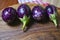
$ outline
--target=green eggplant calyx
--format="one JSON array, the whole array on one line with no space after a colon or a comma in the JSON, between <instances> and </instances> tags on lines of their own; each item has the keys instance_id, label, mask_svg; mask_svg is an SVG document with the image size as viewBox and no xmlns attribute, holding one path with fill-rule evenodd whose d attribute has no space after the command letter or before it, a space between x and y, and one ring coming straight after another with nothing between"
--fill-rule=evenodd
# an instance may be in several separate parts
<instances>
[{"instance_id":1,"label":"green eggplant calyx","mask_svg":"<svg viewBox=\"0 0 60 40\"><path fill-rule=\"evenodd\" d=\"M54 14L50 14L50 18L51 20L55 20L56 19L56 15Z\"/></svg>"},{"instance_id":2,"label":"green eggplant calyx","mask_svg":"<svg viewBox=\"0 0 60 40\"><path fill-rule=\"evenodd\" d=\"M52 20L56 27L57 25L57 19L56 14L50 14L50 16L49 16L51 20Z\"/></svg>"},{"instance_id":3,"label":"green eggplant calyx","mask_svg":"<svg viewBox=\"0 0 60 40\"><path fill-rule=\"evenodd\" d=\"M23 31L26 27L26 26L29 22L30 17L27 17L25 14L23 18L20 18L20 19L23 24L22 29Z\"/></svg>"}]
</instances>

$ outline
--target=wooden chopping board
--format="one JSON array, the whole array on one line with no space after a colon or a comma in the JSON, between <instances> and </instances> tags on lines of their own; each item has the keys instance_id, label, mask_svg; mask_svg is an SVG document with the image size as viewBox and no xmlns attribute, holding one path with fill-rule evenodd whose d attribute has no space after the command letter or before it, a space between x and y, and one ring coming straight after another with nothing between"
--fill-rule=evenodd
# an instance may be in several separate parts
<instances>
[{"instance_id":1,"label":"wooden chopping board","mask_svg":"<svg viewBox=\"0 0 60 40\"><path fill-rule=\"evenodd\" d=\"M2 19L1 17L1 12L2 12L2 10L0 10L0 40L60 40L60 28L56 28L53 24L52 22L46 23L46 24L35 23L34 24L30 26L30 29L29 28L27 32L24 32L21 30L21 27L22 25L21 24L17 26L15 26L13 27L13 26L10 26L6 24ZM17 9L18 6L21 4L12 5L11 7L13 7L13 8ZM35 6L36 4L28 4L31 8L33 8L33 6ZM60 24L59 24L59 27L60 27ZM60 23L60 22L59 22Z\"/></svg>"}]
</instances>

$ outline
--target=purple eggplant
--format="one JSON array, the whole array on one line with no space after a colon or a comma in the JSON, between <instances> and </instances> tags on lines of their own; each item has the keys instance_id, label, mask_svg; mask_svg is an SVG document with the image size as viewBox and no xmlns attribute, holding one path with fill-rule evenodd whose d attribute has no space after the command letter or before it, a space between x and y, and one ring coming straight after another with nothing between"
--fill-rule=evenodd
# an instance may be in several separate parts
<instances>
[{"instance_id":1,"label":"purple eggplant","mask_svg":"<svg viewBox=\"0 0 60 40\"><path fill-rule=\"evenodd\" d=\"M22 29L23 31L25 29L27 24L29 23L31 10L30 10L29 6L25 4L21 4L18 8L17 11L18 13L17 14L19 18L23 24Z\"/></svg>"},{"instance_id":2,"label":"purple eggplant","mask_svg":"<svg viewBox=\"0 0 60 40\"><path fill-rule=\"evenodd\" d=\"M17 13L15 9L11 7L7 7L9 8L5 8L2 12L2 18L5 22L10 23L14 21L17 17Z\"/></svg>"},{"instance_id":3,"label":"purple eggplant","mask_svg":"<svg viewBox=\"0 0 60 40\"><path fill-rule=\"evenodd\" d=\"M54 21L52 22L56 25L54 26L58 26L57 17L57 10L55 6L53 5L50 5L46 6L45 10L49 17L51 21Z\"/></svg>"},{"instance_id":4,"label":"purple eggplant","mask_svg":"<svg viewBox=\"0 0 60 40\"><path fill-rule=\"evenodd\" d=\"M36 5L38 6L34 6L32 10L32 16L35 21L39 22L43 22L43 23L47 21L48 18L47 13L45 13L44 9L40 6Z\"/></svg>"}]
</instances>

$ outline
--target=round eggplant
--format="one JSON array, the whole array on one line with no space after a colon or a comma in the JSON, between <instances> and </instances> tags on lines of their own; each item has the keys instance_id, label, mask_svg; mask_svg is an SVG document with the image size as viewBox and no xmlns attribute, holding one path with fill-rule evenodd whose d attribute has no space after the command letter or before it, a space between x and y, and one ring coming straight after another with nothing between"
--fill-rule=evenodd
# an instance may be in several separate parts
<instances>
[{"instance_id":1,"label":"round eggplant","mask_svg":"<svg viewBox=\"0 0 60 40\"><path fill-rule=\"evenodd\" d=\"M48 17L47 14L41 6L34 6L32 10L32 16L35 21L39 22L43 22L43 23L47 21Z\"/></svg>"},{"instance_id":2,"label":"round eggplant","mask_svg":"<svg viewBox=\"0 0 60 40\"><path fill-rule=\"evenodd\" d=\"M10 23L12 23L17 17L17 13L15 9L11 7L7 7L9 8L5 8L2 12L2 18L5 22Z\"/></svg>"},{"instance_id":3,"label":"round eggplant","mask_svg":"<svg viewBox=\"0 0 60 40\"><path fill-rule=\"evenodd\" d=\"M58 26L57 17L57 10L55 6L53 5L49 5L47 6L46 6L45 10L48 15L50 19L50 20L54 22L55 26Z\"/></svg>"},{"instance_id":4,"label":"round eggplant","mask_svg":"<svg viewBox=\"0 0 60 40\"><path fill-rule=\"evenodd\" d=\"M22 30L24 30L25 29L27 24L29 24L31 11L28 5L24 4L22 4L18 7L17 11L18 13L17 14L19 18L23 24Z\"/></svg>"}]
</instances>

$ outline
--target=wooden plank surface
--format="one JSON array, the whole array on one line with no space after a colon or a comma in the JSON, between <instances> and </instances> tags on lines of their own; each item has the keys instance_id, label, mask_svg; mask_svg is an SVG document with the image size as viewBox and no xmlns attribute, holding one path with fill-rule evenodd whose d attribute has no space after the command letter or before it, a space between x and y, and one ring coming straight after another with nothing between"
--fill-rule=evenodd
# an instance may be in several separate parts
<instances>
[{"instance_id":1,"label":"wooden plank surface","mask_svg":"<svg viewBox=\"0 0 60 40\"><path fill-rule=\"evenodd\" d=\"M15 26L13 27L13 26L10 26L6 24L5 22L2 20L2 18L1 18L1 12L2 10L0 11L0 40L60 40L60 24L59 24L59 28L56 28L53 24L52 22L46 23L47 24L35 23L33 25L30 26L30 29L27 32L24 32L21 29L22 24L19 25L18 26ZM13 7L14 8L17 9L18 6L19 6L19 4L13 5L11 7ZM33 6L36 6L34 4L28 4L31 8L33 8ZM60 23L60 22L59 23Z\"/></svg>"}]
</instances>

